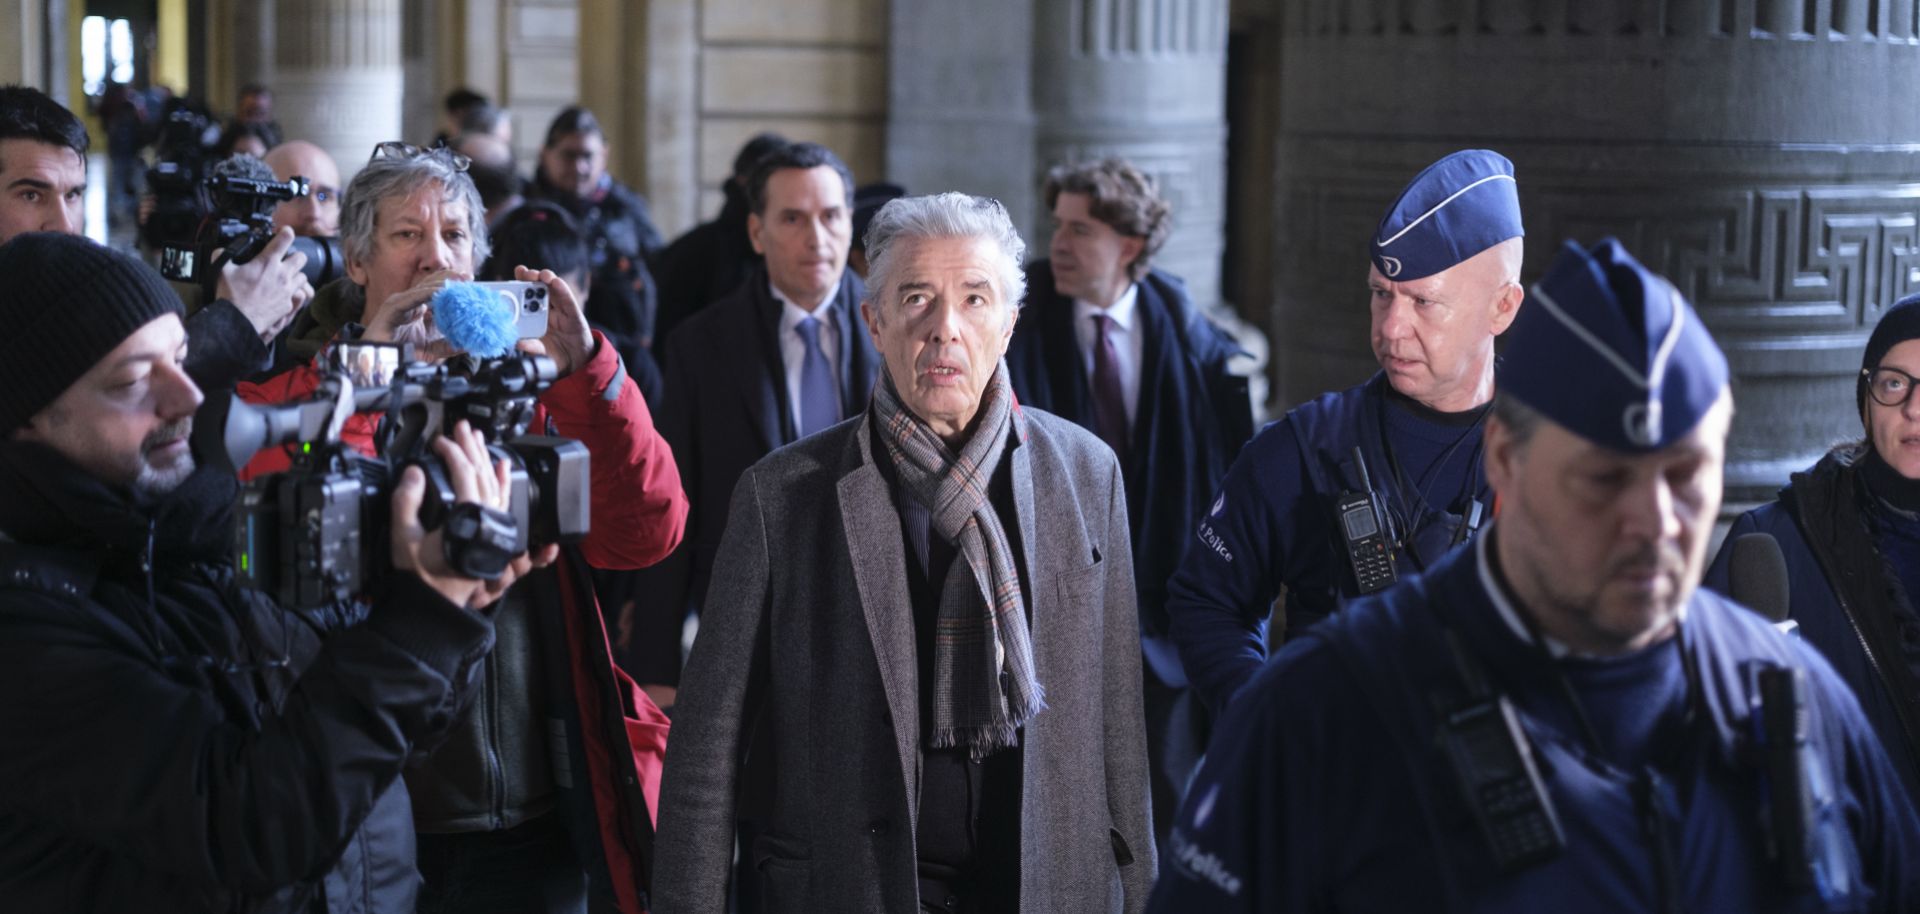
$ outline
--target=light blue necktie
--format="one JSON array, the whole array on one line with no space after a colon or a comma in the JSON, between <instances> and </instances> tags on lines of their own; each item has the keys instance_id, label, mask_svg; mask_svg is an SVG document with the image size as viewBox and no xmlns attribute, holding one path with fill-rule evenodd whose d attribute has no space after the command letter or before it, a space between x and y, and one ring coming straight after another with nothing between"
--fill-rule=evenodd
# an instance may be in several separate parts
<instances>
[{"instance_id":1,"label":"light blue necktie","mask_svg":"<svg viewBox=\"0 0 1920 914\"><path fill-rule=\"evenodd\" d=\"M803 341L805 349L800 375L799 435L804 438L828 427L840 420L840 400L837 381L820 344L821 322L812 315L795 324L795 330Z\"/></svg>"}]
</instances>

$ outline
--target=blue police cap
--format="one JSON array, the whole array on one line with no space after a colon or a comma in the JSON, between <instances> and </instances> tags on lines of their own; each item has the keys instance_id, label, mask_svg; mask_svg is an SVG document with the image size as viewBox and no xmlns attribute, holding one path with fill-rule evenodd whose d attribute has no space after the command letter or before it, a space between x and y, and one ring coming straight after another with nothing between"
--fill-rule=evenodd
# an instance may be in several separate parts
<instances>
[{"instance_id":1,"label":"blue police cap","mask_svg":"<svg viewBox=\"0 0 1920 914\"><path fill-rule=\"evenodd\" d=\"M1621 451L1643 452L1661 449L1688 435L1714 404L1728 382L1728 362L1690 305L1668 281L1643 267L1614 239L1608 238L1587 251L1568 241L1544 277L1533 286L1513 323L1497 381L1500 390L1589 441Z\"/></svg>"},{"instance_id":2,"label":"blue police cap","mask_svg":"<svg viewBox=\"0 0 1920 914\"><path fill-rule=\"evenodd\" d=\"M1449 155L1429 166L1413 179L1384 216L1370 246L1371 260L1382 276L1395 281L1417 280L1447 269L1503 241L1524 235L1512 162L1500 154L1486 150L1463 150Z\"/></svg>"}]
</instances>

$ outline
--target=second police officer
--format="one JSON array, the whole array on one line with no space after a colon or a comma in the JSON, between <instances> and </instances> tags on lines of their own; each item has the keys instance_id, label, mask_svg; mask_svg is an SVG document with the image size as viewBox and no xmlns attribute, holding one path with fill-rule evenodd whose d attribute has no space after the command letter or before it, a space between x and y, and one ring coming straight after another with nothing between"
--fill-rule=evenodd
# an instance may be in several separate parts
<instances>
[{"instance_id":1,"label":"second police officer","mask_svg":"<svg viewBox=\"0 0 1920 914\"><path fill-rule=\"evenodd\" d=\"M1235 700L1175 826L1150 911L1377 912L1901 912L1915 911L1919 829L1912 806L1853 694L1815 650L1698 584L1717 512L1732 404L1726 360L1680 294L1609 239L1589 251L1568 244L1521 311L1485 435L1486 475L1502 506L1497 522L1417 578L1354 602L1283 649Z\"/></svg>"},{"instance_id":2,"label":"second police officer","mask_svg":"<svg viewBox=\"0 0 1920 914\"><path fill-rule=\"evenodd\" d=\"M1222 709L1265 660L1267 612L1284 584L1287 595L1285 626L1288 639L1334 612L1340 604L1433 565L1489 517L1492 507L1481 468L1480 430L1494 391L1494 339L1510 325L1525 293L1518 282L1523 231L1512 163L1495 152L1467 149L1442 158L1415 177L1388 211L1370 242L1371 347L1382 370L1365 384L1300 405L1254 438L1238 456L1168 588L1170 626L1188 675L1212 708Z\"/></svg>"}]
</instances>

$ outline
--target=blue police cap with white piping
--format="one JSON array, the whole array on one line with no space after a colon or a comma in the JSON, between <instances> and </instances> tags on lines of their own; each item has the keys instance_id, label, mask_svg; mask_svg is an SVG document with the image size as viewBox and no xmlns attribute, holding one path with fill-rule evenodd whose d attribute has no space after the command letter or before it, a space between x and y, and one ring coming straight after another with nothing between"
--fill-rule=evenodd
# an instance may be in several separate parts
<instances>
[{"instance_id":1,"label":"blue police cap with white piping","mask_svg":"<svg viewBox=\"0 0 1920 914\"><path fill-rule=\"evenodd\" d=\"M1513 165L1507 158L1489 150L1464 150L1450 154L1426 168L1410 182L1384 216L1369 246L1372 262L1381 275L1392 281L1411 281L1439 273L1503 241L1524 235Z\"/></svg>"},{"instance_id":2,"label":"blue police cap with white piping","mask_svg":"<svg viewBox=\"0 0 1920 914\"><path fill-rule=\"evenodd\" d=\"M1513 397L1585 439L1619 451L1646 452L1661 449L1688 435L1716 402L1729 380L1727 360L1693 310L1671 283L1644 267L1611 237L1586 250L1569 241L1544 276L1531 288L1508 333L1508 346L1496 378L1500 393Z\"/></svg>"}]
</instances>

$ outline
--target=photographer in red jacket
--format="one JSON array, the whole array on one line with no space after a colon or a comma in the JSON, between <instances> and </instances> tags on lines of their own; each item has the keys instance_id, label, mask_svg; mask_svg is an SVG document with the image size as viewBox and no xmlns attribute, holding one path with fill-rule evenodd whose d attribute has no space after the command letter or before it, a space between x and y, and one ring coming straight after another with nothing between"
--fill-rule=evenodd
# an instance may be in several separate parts
<instances>
[{"instance_id":1,"label":"photographer in red jacket","mask_svg":"<svg viewBox=\"0 0 1920 914\"><path fill-rule=\"evenodd\" d=\"M586 911L589 902L633 913L643 909L652 847L652 819L666 719L611 662L606 629L588 577L588 568L638 568L660 560L681 540L687 505L671 455L612 344L589 328L573 290L552 272L518 269L517 278L549 286L549 333L521 346L553 358L561 376L539 399L532 430L581 440L591 452L592 530L578 547L507 594L495 619L497 646L487 662L480 695L443 745L407 775L418 830L423 911ZM424 353L440 351L427 303L447 282L471 280L489 251L482 206L461 155L383 143L345 191L341 228L348 277L321 290L300 332L309 342L351 338L414 343ZM238 392L250 402L282 402L306 398L321 376L310 364ZM377 416L359 415L343 430L346 440L371 453ZM248 475L277 471L288 463L285 452L269 452L248 467Z\"/></svg>"}]
</instances>

